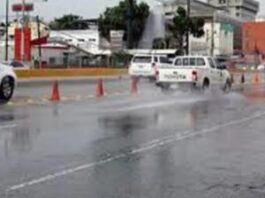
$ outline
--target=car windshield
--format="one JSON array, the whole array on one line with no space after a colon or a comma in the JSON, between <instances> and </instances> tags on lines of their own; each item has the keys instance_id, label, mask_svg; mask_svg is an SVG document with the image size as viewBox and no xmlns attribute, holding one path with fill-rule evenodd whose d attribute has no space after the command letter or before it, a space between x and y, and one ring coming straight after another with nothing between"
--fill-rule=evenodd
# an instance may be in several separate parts
<instances>
[{"instance_id":1,"label":"car windshield","mask_svg":"<svg viewBox=\"0 0 265 198\"><path fill-rule=\"evenodd\" d=\"M152 57L150 56L137 56L133 58L133 62L136 63L151 63L152 61Z\"/></svg>"}]
</instances>

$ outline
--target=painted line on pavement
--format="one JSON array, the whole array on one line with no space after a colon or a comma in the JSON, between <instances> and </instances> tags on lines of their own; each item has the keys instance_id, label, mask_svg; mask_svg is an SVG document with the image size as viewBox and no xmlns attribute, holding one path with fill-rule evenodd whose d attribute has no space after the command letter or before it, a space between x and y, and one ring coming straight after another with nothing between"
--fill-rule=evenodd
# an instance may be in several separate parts
<instances>
[{"instance_id":1,"label":"painted line on pavement","mask_svg":"<svg viewBox=\"0 0 265 198\"><path fill-rule=\"evenodd\" d=\"M0 130L9 129L17 127L17 124L6 124L8 125L4 125L0 126Z\"/></svg>"},{"instance_id":2,"label":"painted line on pavement","mask_svg":"<svg viewBox=\"0 0 265 198\"><path fill-rule=\"evenodd\" d=\"M139 147L134 149L129 152L123 154L119 154L111 157L90 163L84 164L76 167L63 170L56 173L51 174L29 181L24 182L20 184L16 185L10 187L5 190L6 194L11 192L16 191L35 185L40 184L57 179L58 178L86 170L93 167L106 164L115 160L121 159L127 157L131 155L142 153L153 149L162 146L172 143L204 135L208 134L213 133L220 129L244 123L265 116L265 111L261 112L257 112L250 116L240 119L231 121L224 124L214 126L207 129L196 131L186 131L182 133L177 133L174 135L167 136L161 139L152 140L148 143L143 144Z\"/></svg>"}]
</instances>

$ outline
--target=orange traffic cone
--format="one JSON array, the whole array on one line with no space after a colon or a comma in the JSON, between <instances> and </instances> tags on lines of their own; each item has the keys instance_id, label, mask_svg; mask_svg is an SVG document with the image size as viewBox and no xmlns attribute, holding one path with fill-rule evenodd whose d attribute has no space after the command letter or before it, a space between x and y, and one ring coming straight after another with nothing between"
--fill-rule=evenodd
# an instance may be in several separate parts
<instances>
[{"instance_id":1,"label":"orange traffic cone","mask_svg":"<svg viewBox=\"0 0 265 198\"><path fill-rule=\"evenodd\" d=\"M61 100L60 99L59 84L57 80L55 81L54 81L52 89L51 98L50 96L50 101L56 102Z\"/></svg>"},{"instance_id":2,"label":"orange traffic cone","mask_svg":"<svg viewBox=\"0 0 265 198\"><path fill-rule=\"evenodd\" d=\"M131 82L131 94L134 95L138 93L138 80L135 78L133 78Z\"/></svg>"},{"instance_id":3,"label":"orange traffic cone","mask_svg":"<svg viewBox=\"0 0 265 198\"><path fill-rule=\"evenodd\" d=\"M102 79L98 79L97 81L96 92L96 97L103 97L104 95L104 91L103 80Z\"/></svg>"},{"instance_id":4,"label":"orange traffic cone","mask_svg":"<svg viewBox=\"0 0 265 198\"><path fill-rule=\"evenodd\" d=\"M256 72L253 76L253 84L259 84L260 83L259 74Z\"/></svg>"}]
</instances>

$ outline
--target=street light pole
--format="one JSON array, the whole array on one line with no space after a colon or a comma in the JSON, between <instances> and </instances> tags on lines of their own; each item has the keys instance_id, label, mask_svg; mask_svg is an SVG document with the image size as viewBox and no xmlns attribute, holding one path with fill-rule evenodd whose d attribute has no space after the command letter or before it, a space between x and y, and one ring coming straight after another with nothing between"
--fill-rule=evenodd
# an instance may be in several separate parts
<instances>
[{"instance_id":1,"label":"street light pole","mask_svg":"<svg viewBox=\"0 0 265 198\"><path fill-rule=\"evenodd\" d=\"M5 30L5 36L6 34L5 43L5 61L8 61L9 57L9 53L8 51L9 49L8 45L9 39L8 35L9 37L9 29L8 31L9 24L8 26L9 22L9 0L6 0L6 15Z\"/></svg>"}]
</instances>

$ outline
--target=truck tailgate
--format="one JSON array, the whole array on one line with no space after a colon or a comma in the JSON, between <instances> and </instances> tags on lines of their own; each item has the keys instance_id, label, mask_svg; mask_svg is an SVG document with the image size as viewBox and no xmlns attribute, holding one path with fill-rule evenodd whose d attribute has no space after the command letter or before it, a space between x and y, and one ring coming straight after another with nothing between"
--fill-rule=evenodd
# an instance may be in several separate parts
<instances>
[{"instance_id":1,"label":"truck tailgate","mask_svg":"<svg viewBox=\"0 0 265 198\"><path fill-rule=\"evenodd\" d=\"M158 82L193 82L193 71L197 71L195 69L189 68L162 68L164 69L159 69L158 78Z\"/></svg>"},{"instance_id":2,"label":"truck tailgate","mask_svg":"<svg viewBox=\"0 0 265 198\"><path fill-rule=\"evenodd\" d=\"M137 63L133 63L135 64L132 64L129 70L130 74L137 75L155 75L155 71L152 67L151 64Z\"/></svg>"}]
</instances>

